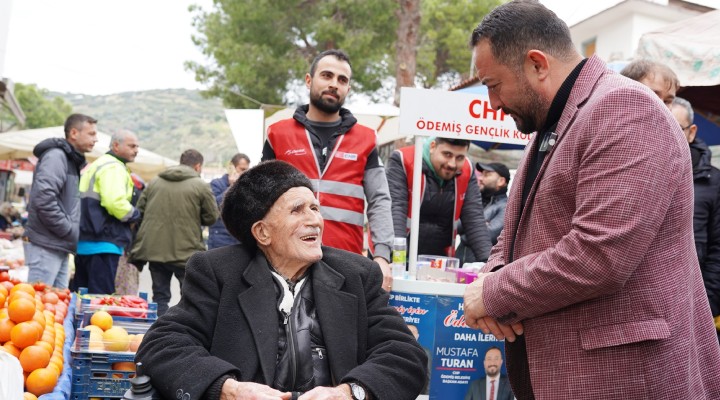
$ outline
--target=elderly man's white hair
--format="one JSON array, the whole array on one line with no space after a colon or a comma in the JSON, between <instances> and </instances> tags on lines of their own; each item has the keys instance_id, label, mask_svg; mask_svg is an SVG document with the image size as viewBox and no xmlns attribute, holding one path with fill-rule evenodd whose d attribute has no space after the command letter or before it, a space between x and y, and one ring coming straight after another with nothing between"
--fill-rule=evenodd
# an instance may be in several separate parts
<instances>
[{"instance_id":1,"label":"elderly man's white hair","mask_svg":"<svg viewBox=\"0 0 720 400\"><path fill-rule=\"evenodd\" d=\"M119 130L113 133L111 137L111 142L110 140L109 148L112 149L113 144L116 143L121 144L126 138L130 136L137 137L132 131L122 129L124 130Z\"/></svg>"}]
</instances>

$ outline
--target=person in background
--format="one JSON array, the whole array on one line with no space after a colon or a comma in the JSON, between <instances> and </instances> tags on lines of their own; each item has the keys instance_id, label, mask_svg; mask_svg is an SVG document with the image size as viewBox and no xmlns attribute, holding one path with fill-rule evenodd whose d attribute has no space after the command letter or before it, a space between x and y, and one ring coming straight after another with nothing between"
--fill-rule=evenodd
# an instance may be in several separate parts
<instances>
[{"instance_id":1,"label":"person in background","mask_svg":"<svg viewBox=\"0 0 720 400\"><path fill-rule=\"evenodd\" d=\"M138 295L139 285L139 276L144 266L133 264L128 260L132 245L135 241L140 223L140 220L131 224L132 240L130 244L125 247L125 251L118 261L118 268L115 280L115 293L119 295ZM145 181L141 177L135 173L131 173L131 177L134 184L131 203L135 207L146 185Z\"/></svg>"},{"instance_id":2,"label":"person in background","mask_svg":"<svg viewBox=\"0 0 720 400\"><path fill-rule=\"evenodd\" d=\"M366 208L371 236L370 248L374 259L382 269L384 277L383 288L389 291L392 283L390 264L393 241L392 217L390 210L391 201L382 162L377 152L375 131L359 124L350 111L342 107L350 90L352 70L348 54L335 49L325 51L316 56L304 81L310 92L310 103L298 107L292 119L282 120L270 126L263 150L262 161L276 159L291 163L313 181L325 221L324 245L350 251L361 255L363 248L363 230Z\"/></svg>"},{"instance_id":3,"label":"person in background","mask_svg":"<svg viewBox=\"0 0 720 400\"><path fill-rule=\"evenodd\" d=\"M479 261L485 261L490 254L491 244L487 226L483 214L483 208L479 189L476 183L472 164L467 156L470 144L467 140L436 137L428 139L423 150L421 192L421 203L419 218L418 254L446 256L455 256L455 240L458 222L462 222L468 245L477 256ZM392 201L392 211L395 237L408 237L410 223L415 145L395 150L390 156L386 170Z\"/></svg>"},{"instance_id":4,"label":"person in background","mask_svg":"<svg viewBox=\"0 0 720 400\"><path fill-rule=\"evenodd\" d=\"M506 375L501 375L501 369L503 362L503 358L501 350L495 346L490 346L485 354L484 363L485 377L475 380L471 382L465 396L464 400L514 400L510 384Z\"/></svg>"},{"instance_id":5,"label":"person in background","mask_svg":"<svg viewBox=\"0 0 720 400\"><path fill-rule=\"evenodd\" d=\"M33 176L33 180L27 207L28 219L23 236L25 261L29 269L28 282L38 281L59 288L67 288L69 282L68 255L76 251L79 238L80 208L79 186L80 172L86 164L84 153L90 152L97 141L96 119L82 114L72 114L66 119L64 127L65 138L48 138L37 144L33 150L33 154L38 160Z\"/></svg>"},{"instance_id":6,"label":"person in background","mask_svg":"<svg viewBox=\"0 0 720 400\"><path fill-rule=\"evenodd\" d=\"M131 203L134 186L129 169L126 164L133 162L139 150L139 142L137 136L129 131L119 131L112 135L109 151L89 165L82 175L79 183L81 206L80 238L75 261L75 274L70 288L75 291L82 287L87 288L89 294L115 294L115 281L119 260L132 240L131 224L140 220L140 213Z\"/></svg>"},{"instance_id":7,"label":"person in background","mask_svg":"<svg viewBox=\"0 0 720 400\"><path fill-rule=\"evenodd\" d=\"M510 179L510 171L503 163L487 163L489 164L476 163L476 170L481 173L478 178L478 182L482 198L484 215L488 228L491 240L493 245L497 244L497 240L502 230L507 202L507 192Z\"/></svg>"},{"instance_id":8,"label":"person in background","mask_svg":"<svg viewBox=\"0 0 720 400\"><path fill-rule=\"evenodd\" d=\"M210 183L211 189L216 199L218 207L220 208L225 194L227 190L239 177L243 173L249 168L251 162L248 156L242 153L237 153L232 157L231 162L233 170L230 174L225 174L221 177L214 179ZM220 218L209 228L208 249L213 249L219 247L230 245L238 243L236 239L229 234L221 218Z\"/></svg>"},{"instance_id":9,"label":"person in background","mask_svg":"<svg viewBox=\"0 0 720 400\"><path fill-rule=\"evenodd\" d=\"M704 141L696 136L698 127L694 123L694 112L690 103L682 98L676 96L670 110L683 131L689 145L693 171L694 205L694 215L693 220L695 247L713 317L720 317L720 170L711 165L711 153Z\"/></svg>"},{"instance_id":10,"label":"person in background","mask_svg":"<svg viewBox=\"0 0 720 400\"><path fill-rule=\"evenodd\" d=\"M692 227L693 197L691 158L686 140L668 108L646 87L611 71L596 55L584 60L573 44L567 25L538 1L518 0L502 4L486 15L470 37L477 79L487 86L492 108L511 116L520 132L533 135L516 173L507 206L504 227L488 261L475 281L465 287L464 308L466 324L505 341L506 365L513 392L518 399L720 399L720 352L695 249Z\"/></svg>"},{"instance_id":11,"label":"person in background","mask_svg":"<svg viewBox=\"0 0 720 400\"><path fill-rule=\"evenodd\" d=\"M497 244L497 238L502 230L504 219L505 210L507 203L507 191L510 178L510 173L508 168L502 163L490 163L488 164L476 163L476 170L475 174L480 190L483 206L483 213L490 237L492 245ZM477 261L477 260L471 249L467 246L467 238L461 225L458 229L461 238L461 242L457 250L457 257L464 263Z\"/></svg>"},{"instance_id":12,"label":"person in background","mask_svg":"<svg viewBox=\"0 0 720 400\"><path fill-rule=\"evenodd\" d=\"M676 95L679 86L679 81L675 73L668 67L661 63L646 59L638 59L631 62L622 69L620 74L633 80L637 81L650 88L670 110Z\"/></svg>"},{"instance_id":13,"label":"person in background","mask_svg":"<svg viewBox=\"0 0 720 400\"><path fill-rule=\"evenodd\" d=\"M360 255L321 245L324 223L319 202L315 197L311 181L291 164L275 160L261 163L245 172L227 192L222 214L228 230L241 244L197 253L190 259L181 301L154 323L145 336L136 356L155 387L165 398L224 399L323 399L416 400L426 380L426 355L394 307L390 306L388 293L381 289L382 274L376 263Z\"/></svg>"},{"instance_id":14,"label":"person in background","mask_svg":"<svg viewBox=\"0 0 720 400\"><path fill-rule=\"evenodd\" d=\"M168 309L168 305L171 299L171 280L174 275L182 288L187 260L196 252L206 250L202 235L202 227L212 225L218 218L219 212L215 199L209 185L200 177L203 161L203 155L196 150L190 149L183 152L180 158L180 165L169 167L149 183L141 195L137 207L142 214L142 220L131 253L131 264L143 265L148 261L152 280L153 300L158 306L158 315L163 315Z\"/></svg>"}]
</instances>

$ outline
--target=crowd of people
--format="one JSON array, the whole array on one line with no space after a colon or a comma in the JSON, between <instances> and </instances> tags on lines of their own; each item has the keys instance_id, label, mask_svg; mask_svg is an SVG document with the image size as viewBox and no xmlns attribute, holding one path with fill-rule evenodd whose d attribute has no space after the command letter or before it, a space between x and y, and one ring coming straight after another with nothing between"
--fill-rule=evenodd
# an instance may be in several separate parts
<instances>
[{"instance_id":1,"label":"crowd of people","mask_svg":"<svg viewBox=\"0 0 720 400\"><path fill-rule=\"evenodd\" d=\"M393 238L409 236L412 192L420 190L418 253L458 257L464 262L487 261L476 281L465 288L464 307L466 325L505 340L505 349L490 348L485 355L485 378L471 383L465 399L720 398L720 348L713 318L720 314L720 170L710 165L710 150L696 135L691 103L675 96L680 83L670 68L647 60L634 61L616 75L597 57L583 58L572 43L567 25L538 1L514 0L493 9L471 34L472 59L478 79L487 87L492 107L512 117L521 132L533 135L508 192L511 171L502 163L472 163L468 154L469 140L430 138L422 150L422 182L413 182L415 146L396 149L385 166L378 155L375 131L361 125L343 105L352 83L351 57L339 50L324 51L314 59L304 79L311 99L290 118L269 126L260 164L252 168L246 154L232 157L232 171L208 184L200 178L204 156L192 149L148 184L134 179L128 166L138 153L139 140L124 130L113 135L109 151L86 168L84 154L96 144L96 120L86 115L72 114L65 123L65 139L46 139L35 148L37 164L28 206L28 221L23 238L30 279L63 288L69 284L68 253L77 254L72 288L88 287L91 293L115 293L118 272L149 264L160 319L151 327L136 356L160 393L169 398L246 399L413 399L428 386L428 356L398 313L388 303L393 283L390 265ZM169 309L171 276L181 281L182 297L177 305ZM370 256L362 254L367 219ZM209 243L203 243L202 227L210 227ZM508 376L499 376L505 353Z\"/></svg>"}]
</instances>

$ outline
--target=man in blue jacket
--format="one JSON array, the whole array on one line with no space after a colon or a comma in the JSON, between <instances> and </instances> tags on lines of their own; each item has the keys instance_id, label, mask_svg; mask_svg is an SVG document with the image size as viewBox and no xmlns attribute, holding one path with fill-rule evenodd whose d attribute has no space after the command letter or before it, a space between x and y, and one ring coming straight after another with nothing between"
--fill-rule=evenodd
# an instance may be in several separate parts
<instances>
[{"instance_id":1,"label":"man in blue jacket","mask_svg":"<svg viewBox=\"0 0 720 400\"><path fill-rule=\"evenodd\" d=\"M76 251L79 236L80 202L78 191L80 172L86 163L84 153L90 152L97 141L96 119L80 114L72 114L67 119L64 126L65 138L48 138L36 145L32 152L38 159L34 172L30 197L27 207L28 219L23 238L26 264L29 268L28 282L38 281L60 288L67 288L69 276L68 271L68 254Z\"/></svg>"},{"instance_id":2,"label":"man in blue jacket","mask_svg":"<svg viewBox=\"0 0 720 400\"><path fill-rule=\"evenodd\" d=\"M250 167L250 160L248 156L242 153L238 153L233 156L231 160L234 170L232 173L224 175L211 181L210 185L219 209L220 208L226 191L239 177L244 172ZM220 247L239 243L234 237L229 234L221 218L220 218L209 228L208 249L212 249Z\"/></svg>"}]
</instances>

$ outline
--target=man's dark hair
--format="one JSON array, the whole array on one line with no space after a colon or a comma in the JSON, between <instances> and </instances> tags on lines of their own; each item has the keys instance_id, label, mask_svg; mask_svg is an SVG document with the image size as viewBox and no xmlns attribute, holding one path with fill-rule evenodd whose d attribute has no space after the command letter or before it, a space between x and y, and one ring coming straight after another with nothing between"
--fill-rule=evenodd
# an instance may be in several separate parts
<instances>
[{"instance_id":1,"label":"man's dark hair","mask_svg":"<svg viewBox=\"0 0 720 400\"><path fill-rule=\"evenodd\" d=\"M188 149L181 154L180 160L180 164L192 167L199 164L202 165L204 161L203 155L199 151L192 149Z\"/></svg>"},{"instance_id":2,"label":"man's dark hair","mask_svg":"<svg viewBox=\"0 0 720 400\"><path fill-rule=\"evenodd\" d=\"M339 60L347 62L352 70L352 66L349 57L346 53L341 50L333 49L329 49L331 50L326 50L317 55L313 60L310 69L309 73L311 77L314 76L317 68L317 65L321 59L327 56L333 56Z\"/></svg>"},{"instance_id":3,"label":"man's dark hair","mask_svg":"<svg viewBox=\"0 0 720 400\"><path fill-rule=\"evenodd\" d=\"M254 253L257 249L257 243L251 232L252 225L264 218L268 212L279 198L290 189L297 187L305 187L313 191L312 182L301 172L289 163L278 160L272 160L263 162L243 173L226 193L221 206L222 210L221 218L230 234L239 240L250 253Z\"/></svg>"},{"instance_id":4,"label":"man's dark hair","mask_svg":"<svg viewBox=\"0 0 720 400\"><path fill-rule=\"evenodd\" d=\"M495 349L496 350L500 351L502 356L502 352L499 347L493 345L488 348L487 349L485 353L486 354L491 350Z\"/></svg>"},{"instance_id":5,"label":"man's dark hair","mask_svg":"<svg viewBox=\"0 0 720 400\"><path fill-rule=\"evenodd\" d=\"M83 123L97 124L97 120L89 116L82 114L72 114L66 119L64 127L65 137L67 140L72 129L74 128L81 131Z\"/></svg>"},{"instance_id":6,"label":"man's dark hair","mask_svg":"<svg viewBox=\"0 0 720 400\"><path fill-rule=\"evenodd\" d=\"M497 62L515 71L520 71L527 52L533 49L542 51L563 61L570 61L577 53L573 44L568 26L554 13L536 0L515 0L497 7L484 17L482 21L472 33L470 43L473 48L483 39L488 40L493 55Z\"/></svg>"},{"instance_id":7,"label":"man's dark hair","mask_svg":"<svg viewBox=\"0 0 720 400\"><path fill-rule=\"evenodd\" d=\"M248 164L250 164L250 160L248 156L243 153L237 153L231 158L231 162L233 166L237 166L241 160L245 160Z\"/></svg>"},{"instance_id":8,"label":"man's dark hair","mask_svg":"<svg viewBox=\"0 0 720 400\"><path fill-rule=\"evenodd\" d=\"M660 74L665 81L669 84L669 88L677 89L679 86L679 80L673 70L664 64L648 59L637 59L626 65L620 72L620 74L631 79L639 82L646 77Z\"/></svg>"},{"instance_id":9,"label":"man's dark hair","mask_svg":"<svg viewBox=\"0 0 720 400\"><path fill-rule=\"evenodd\" d=\"M435 144L440 144L445 143L453 146L457 146L468 147L469 149L470 144L470 140L460 139L455 139L440 137L435 137L433 140L437 143Z\"/></svg>"}]
</instances>

